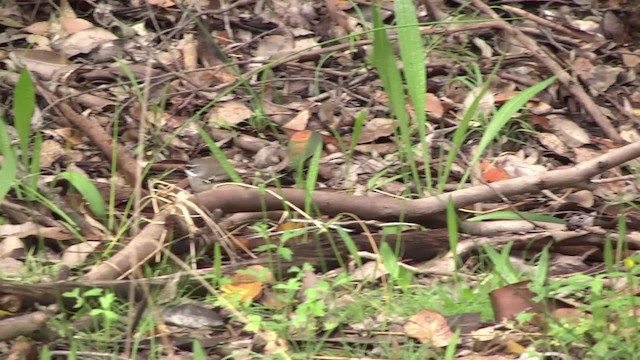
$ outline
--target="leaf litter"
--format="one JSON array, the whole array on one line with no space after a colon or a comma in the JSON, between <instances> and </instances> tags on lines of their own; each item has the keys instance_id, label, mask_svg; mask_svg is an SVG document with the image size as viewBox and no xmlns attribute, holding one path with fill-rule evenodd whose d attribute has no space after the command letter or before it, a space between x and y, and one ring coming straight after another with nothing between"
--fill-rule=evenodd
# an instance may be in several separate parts
<instances>
[{"instance_id":1,"label":"leaf litter","mask_svg":"<svg viewBox=\"0 0 640 360\"><path fill-rule=\"evenodd\" d=\"M102 319L94 333L117 331L122 343L97 342L86 349L129 355L126 341L143 338L137 356L151 357L155 336L171 340L161 347L166 355L196 354L199 345L214 359L229 353L238 359L258 354L293 358L300 346L322 337L327 345L312 355L334 354L375 358L403 358L403 346L430 358L441 358L450 347L459 358L511 358L529 353L596 358L609 344L588 342L562 349L547 347L551 335L543 333L557 322L603 317L592 300L618 301L624 294L633 294L639 237L638 191L639 119L637 9L623 1L607 1L596 9L582 3L502 5L502 18L480 0L461 8L441 1L418 1L416 14L422 36L429 38L424 99L426 139L413 130L408 145L415 154L418 178L410 177L402 131L395 112L406 109L411 130L418 129L420 117L408 96L399 109L384 90L383 71L373 67L375 6L367 1L262 1L114 2L107 5L88 2L34 3L10 2L2 9L1 40L3 116L11 144L3 145L3 167L7 167L20 136L16 92L21 67L28 69L37 99L29 125L32 138L20 170L0 208L5 224L27 228L2 228L0 247L0 341L15 356L44 353L40 339L31 335L62 319L78 320L88 308ZM190 160L220 152L242 177L242 184L218 186L191 196L185 171ZM402 319L391 318L394 301L406 302L410 295L438 298L427 291L454 280L472 288L485 303L464 322L454 316L468 313L431 300L398 307ZM518 107L476 162L472 161L496 111L551 75L559 80ZM99 218L86 194L59 175L72 170L91 180L110 207L108 218ZM636 316L635 306L605 310L609 331L625 335L627 318ZM138 314L125 324L109 322L108 290ZM408 1L383 2L378 10L381 21L392 25ZM354 307L369 308L367 294L383 299L368 312L376 327L346 316ZM168 274L179 279L185 293L172 290L168 306L153 298L169 284ZM154 311L156 305L181 317L169 333ZM60 332L49 333L60 355L71 345ZM542 288L570 278L573 284L539 295ZM454 285L449 303L464 302ZM409 71L410 65L392 57L399 70ZM204 323L216 325L196 333L189 329ZM402 41L402 32L390 31L391 42ZM468 170L474 173L470 184L461 184ZM449 175L440 179L450 153ZM615 270L627 276L601 277ZM449 200L458 226L453 230ZM272 313L255 315L261 305ZM455 137L466 125L463 142ZM426 186L434 196L419 193ZM455 22L455 16L475 21Z\"/></svg>"}]
</instances>

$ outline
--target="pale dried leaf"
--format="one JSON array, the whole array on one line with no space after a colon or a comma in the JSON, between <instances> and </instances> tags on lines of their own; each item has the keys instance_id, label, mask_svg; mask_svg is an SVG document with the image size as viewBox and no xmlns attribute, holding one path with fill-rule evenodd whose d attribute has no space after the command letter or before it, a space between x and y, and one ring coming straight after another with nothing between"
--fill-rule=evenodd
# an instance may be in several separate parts
<instances>
[{"instance_id":1,"label":"pale dried leaf","mask_svg":"<svg viewBox=\"0 0 640 360\"><path fill-rule=\"evenodd\" d=\"M75 12L69 2L69 0L60 0L60 11L61 17L72 18L76 18L77 16Z\"/></svg>"},{"instance_id":2,"label":"pale dried leaf","mask_svg":"<svg viewBox=\"0 0 640 360\"><path fill-rule=\"evenodd\" d=\"M172 7L176 5L173 1L169 0L146 0L146 1L148 4L164 8L167 8Z\"/></svg>"},{"instance_id":3,"label":"pale dried leaf","mask_svg":"<svg viewBox=\"0 0 640 360\"><path fill-rule=\"evenodd\" d=\"M49 139L42 142L41 146L40 157L41 167L51 167L56 160L60 157L65 155L65 149L61 146L59 142L54 140Z\"/></svg>"},{"instance_id":4,"label":"pale dried leaf","mask_svg":"<svg viewBox=\"0 0 640 360\"><path fill-rule=\"evenodd\" d=\"M558 137L570 148L576 148L591 143L590 137L587 131L574 122L560 115L549 115L548 118L550 126Z\"/></svg>"},{"instance_id":5,"label":"pale dried leaf","mask_svg":"<svg viewBox=\"0 0 640 360\"><path fill-rule=\"evenodd\" d=\"M256 51L256 55L261 57L270 58L274 57L275 58L281 57L293 51L295 47L295 42L289 37L281 35L271 35L263 38L260 42Z\"/></svg>"},{"instance_id":6,"label":"pale dried leaf","mask_svg":"<svg viewBox=\"0 0 640 360\"><path fill-rule=\"evenodd\" d=\"M10 257L14 257L15 251L23 250L25 246L23 240L16 236L6 236L0 243L0 258Z\"/></svg>"},{"instance_id":7,"label":"pale dried leaf","mask_svg":"<svg viewBox=\"0 0 640 360\"><path fill-rule=\"evenodd\" d=\"M559 155L564 156L570 158L572 155L571 149L567 148L563 141L557 136L554 134L543 132L537 134L538 141L544 146L551 151Z\"/></svg>"},{"instance_id":8,"label":"pale dried leaf","mask_svg":"<svg viewBox=\"0 0 640 360\"><path fill-rule=\"evenodd\" d=\"M628 67L633 68L634 68L640 64L640 51L636 50L634 51L630 51L632 50L626 48L622 48L619 50L620 56L621 54L623 64Z\"/></svg>"},{"instance_id":9,"label":"pale dried leaf","mask_svg":"<svg viewBox=\"0 0 640 360\"><path fill-rule=\"evenodd\" d=\"M389 273L383 265L375 261L369 261L364 264L360 267L354 270L351 275L356 281L360 281L365 280L369 281L378 279L388 274Z\"/></svg>"},{"instance_id":10,"label":"pale dried leaf","mask_svg":"<svg viewBox=\"0 0 640 360\"><path fill-rule=\"evenodd\" d=\"M209 114L208 121L209 124L217 126L231 126L236 125L252 117L254 112L246 106L242 101L227 101L216 105Z\"/></svg>"},{"instance_id":11,"label":"pale dried leaf","mask_svg":"<svg viewBox=\"0 0 640 360\"><path fill-rule=\"evenodd\" d=\"M426 104L425 108L428 115L434 119L437 120L441 119L444 114L444 108L441 101L437 95L431 93L427 93L425 98Z\"/></svg>"},{"instance_id":12,"label":"pale dried leaf","mask_svg":"<svg viewBox=\"0 0 640 360\"><path fill-rule=\"evenodd\" d=\"M587 83L592 96L598 96L615 84L619 74L623 72L623 68L605 65L596 65L586 74L580 74L581 79Z\"/></svg>"},{"instance_id":13,"label":"pale dried leaf","mask_svg":"<svg viewBox=\"0 0 640 360\"><path fill-rule=\"evenodd\" d=\"M358 144L363 144L372 142L378 139L383 137L387 137L393 134L398 125L397 121L387 118L375 118L370 120L365 123L360 136L358 140Z\"/></svg>"},{"instance_id":14,"label":"pale dried leaf","mask_svg":"<svg viewBox=\"0 0 640 360\"><path fill-rule=\"evenodd\" d=\"M71 65L64 54L46 50L39 50L19 50L11 52L10 56L13 60L27 68L28 70L37 74L44 80L50 80L58 71Z\"/></svg>"},{"instance_id":15,"label":"pale dried leaf","mask_svg":"<svg viewBox=\"0 0 640 360\"><path fill-rule=\"evenodd\" d=\"M45 21L40 21L42 22L36 22L22 29L22 31L27 33L44 36L48 35L50 29L49 22Z\"/></svg>"},{"instance_id":16,"label":"pale dried leaf","mask_svg":"<svg viewBox=\"0 0 640 360\"><path fill-rule=\"evenodd\" d=\"M59 21L62 27L67 33L71 34L79 32L88 29L95 27L92 23L86 20L77 18L61 17Z\"/></svg>"},{"instance_id":17,"label":"pale dried leaf","mask_svg":"<svg viewBox=\"0 0 640 360\"><path fill-rule=\"evenodd\" d=\"M405 323L404 328L405 333L410 337L417 339L423 343L431 344L437 347L444 347L448 345L452 338L453 334L444 316L438 312L432 310L424 309L414 315Z\"/></svg>"},{"instance_id":18,"label":"pale dried leaf","mask_svg":"<svg viewBox=\"0 0 640 360\"><path fill-rule=\"evenodd\" d=\"M565 200L575 203L583 207L587 208L591 208L595 202L595 198L592 192L588 190L581 190L575 192L568 195Z\"/></svg>"},{"instance_id":19,"label":"pale dried leaf","mask_svg":"<svg viewBox=\"0 0 640 360\"><path fill-rule=\"evenodd\" d=\"M69 246L64 252L61 259L62 263L70 267L78 266L83 264L88 256L94 252L96 248L100 245L101 241L86 241L80 243Z\"/></svg>"},{"instance_id":20,"label":"pale dried leaf","mask_svg":"<svg viewBox=\"0 0 640 360\"><path fill-rule=\"evenodd\" d=\"M205 327L213 327L220 326L224 324L222 317L215 311L203 305L195 303L187 303L166 308L162 313L162 319L167 323L172 325L194 329L197 329Z\"/></svg>"},{"instance_id":21,"label":"pale dried leaf","mask_svg":"<svg viewBox=\"0 0 640 360\"><path fill-rule=\"evenodd\" d=\"M82 54L87 54L101 45L108 42L113 41L118 39L118 37L109 31L105 29L96 27L77 32L59 41L54 44L55 48L60 50L70 57Z\"/></svg>"},{"instance_id":22,"label":"pale dried leaf","mask_svg":"<svg viewBox=\"0 0 640 360\"><path fill-rule=\"evenodd\" d=\"M189 34L185 34L183 42L183 62L185 70L193 70L198 67L197 44L194 34L187 33Z\"/></svg>"},{"instance_id":23,"label":"pale dried leaf","mask_svg":"<svg viewBox=\"0 0 640 360\"><path fill-rule=\"evenodd\" d=\"M592 71L594 67L593 63L588 59L583 57L577 57L574 61L572 65L572 70L575 75L582 76L588 76Z\"/></svg>"},{"instance_id":24,"label":"pale dried leaf","mask_svg":"<svg viewBox=\"0 0 640 360\"><path fill-rule=\"evenodd\" d=\"M311 109L304 109L295 116L290 120L281 126L284 128L296 131L301 131L306 129L310 118L311 118Z\"/></svg>"},{"instance_id":25,"label":"pale dried leaf","mask_svg":"<svg viewBox=\"0 0 640 360\"><path fill-rule=\"evenodd\" d=\"M22 261L9 257L4 258L0 258L0 272L5 276L13 275L17 275L21 273L24 267L24 263Z\"/></svg>"},{"instance_id":26,"label":"pale dried leaf","mask_svg":"<svg viewBox=\"0 0 640 360\"><path fill-rule=\"evenodd\" d=\"M489 90L484 93L484 94L478 104L477 113L480 114L486 118L493 110L495 103L494 94ZM466 113L479 95L480 95L484 86L479 86L469 92L465 98L463 102L463 113Z\"/></svg>"},{"instance_id":27,"label":"pale dried leaf","mask_svg":"<svg viewBox=\"0 0 640 360\"><path fill-rule=\"evenodd\" d=\"M548 170L542 165L531 164L527 162L527 160L514 155L503 155L496 161L496 165L504 170L509 176L511 178L534 175L542 173Z\"/></svg>"},{"instance_id":28,"label":"pale dried leaf","mask_svg":"<svg viewBox=\"0 0 640 360\"><path fill-rule=\"evenodd\" d=\"M600 23L590 20L574 20L569 22L570 25L575 28L588 33L593 34L599 32L600 27Z\"/></svg>"},{"instance_id":29,"label":"pale dried leaf","mask_svg":"<svg viewBox=\"0 0 640 360\"><path fill-rule=\"evenodd\" d=\"M26 232L31 232L36 231L42 227L36 223L30 222L26 222L22 224L4 224L0 225L0 236L3 237L14 236L18 236Z\"/></svg>"}]
</instances>

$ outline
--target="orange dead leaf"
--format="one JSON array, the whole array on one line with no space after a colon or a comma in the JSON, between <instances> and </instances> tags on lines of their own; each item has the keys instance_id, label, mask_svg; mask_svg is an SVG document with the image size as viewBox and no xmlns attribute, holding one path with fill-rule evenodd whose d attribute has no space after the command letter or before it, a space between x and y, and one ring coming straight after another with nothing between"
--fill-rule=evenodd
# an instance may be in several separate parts
<instances>
[{"instance_id":1,"label":"orange dead leaf","mask_svg":"<svg viewBox=\"0 0 640 360\"><path fill-rule=\"evenodd\" d=\"M221 285L220 289L222 292L222 296L228 299L232 299L237 300L244 302L250 300L254 300L258 299L261 295L264 287L263 283L259 282L254 282L250 283L232 284L227 284Z\"/></svg>"},{"instance_id":2,"label":"orange dead leaf","mask_svg":"<svg viewBox=\"0 0 640 360\"><path fill-rule=\"evenodd\" d=\"M295 169L302 162L303 162L310 158L315 153L317 146L323 146L323 139L319 132L308 130L302 130L294 133L291 137L288 146L288 151L291 162Z\"/></svg>"},{"instance_id":3,"label":"orange dead leaf","mask_svg":"<svg viewBox=\"0 0 640 360\"><path fill-rule=\"evenodd\" d=\"M485 160L480 163L480 167L482 171L483 180L487 182L492 182L509 179L510 178L507 172L504 170L495 166L493 163L487 160Z\"/></svg>"},{"instance_id":4,"label":"orange dead leaf","mask_svg":"<svg viewBox=\"0 0 640 360\"><path fill-rule=\"evenodd\" d=\"M306 225L300 222L294 222L288 221L283 223L282 223L277 226L275 231L283 231L294 230L302 228Z\"/></svg>"}]
</instances>

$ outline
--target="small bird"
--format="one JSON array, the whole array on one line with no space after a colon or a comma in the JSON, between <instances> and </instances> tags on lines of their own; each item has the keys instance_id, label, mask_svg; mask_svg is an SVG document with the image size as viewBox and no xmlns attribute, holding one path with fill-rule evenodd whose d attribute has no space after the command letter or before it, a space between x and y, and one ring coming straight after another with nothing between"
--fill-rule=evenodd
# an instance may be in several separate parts
<instances>
[{"instance_id":1,"label":"small bird","mask_svg":"<svg viewBox=\"0 0 640 360\"><path fill-rule=\"evenodd\" d=\"M191 188L194 193L202 192L211 189L216 183L231 179L230 177L220 163L215 157L211 156L212 157L206 157L193 159L189 164L187 164L184 171L187 175Z\"/></svg>"}]
</instances>

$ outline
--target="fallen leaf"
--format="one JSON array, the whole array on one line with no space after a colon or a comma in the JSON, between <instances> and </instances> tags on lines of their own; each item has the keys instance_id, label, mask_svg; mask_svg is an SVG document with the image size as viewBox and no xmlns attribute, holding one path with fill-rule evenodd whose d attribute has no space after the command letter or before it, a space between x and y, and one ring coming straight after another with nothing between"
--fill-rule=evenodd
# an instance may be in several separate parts
<instances>
[{"instance_id":1,"label":"fallen leaf","mask_svg":"<svg viewBox=\"0 0 640 360\"><path fill-rule=\"evenodd\" d=\"M548 117L550 126L553 131L568 147L573 148L579 147L591 143L589 134L575 122L560 115L549 115Z\"/></svg>"},{"instance_id":2,"label":"fallen leaf","mask_svg":"<svg viewBox=\"0 0 640 360\"><path fill-rule=\"evenodd\" d=\"M15 61L27 68L28 70L37 74L44 80L49 80L60 70L71 65L71 64L63 53L45 50L32 50L17 50L10 53L10 57Z\"/></svg>"},{"instance_id":3,"label":"fallen leaf","mask_svg":"<svg viewBox=\"0 0 640 360\"><path fill-rule=\"evenodd\" d=\"M69 57L72 57L81 54L87 54L101 45L108 42L113 41L118 39L118 37L106 29L96 27L91 28L79 31L53 44L55 49L58 49L64 53Z\"/></svg>"},{"instance_id":4,"label":"fallen leaf","mask_svg":"<svg viewBox=\"0 0 640 360\"><path fill-rule=\"evenodd\" d=\"M383 137L387 137L393 134L398 125L397 121L387 118L373 118L365 123L362 129L361 134L358 140L358 144L364 144L372 142L378 139Z\"/></svg>"},{"instance_id":5,"label":"fallen leaf","mask_svg":"<svg viewBox=\"0 0 640 360\"><path fill-rule=\"evenodd\" d=\"M482 172L482 176L485 182L492 182L509 179L509 174L503 169L497 167L491 162L487 160L483 160L479 165Z\"/></svg>"},{"instance_id":6,"label":"fallen leaf","mask_svg":"<svg viewBox=\"0 0 640 360\"><path fill-rule=\"evenodd\" d=\"M431 344L437 347L444 347L448 345L454 335L448 325L446 318L438 312L432 310L424 309L412 316L404 325L404 332L410 337L417 339L422 343Z\"/></svg>"},{"instance_id":7,"label":"fallen leaf","mask_svg":"<svg viewBox=\"0 0 640 360\"><path fill-rule=\"evenodd\" d=\"M78 18L62 17L59 20L62 27L67 33L72 34L85 30L95 27L92 23L86 20Z\"/></svg>"},{"instance_id":8,"label":"fallen leaf","mask_svg":"<svg viewBox=\"0 0 640 360\"><path fill-rule=\"evenodd\" d=\"M323 143L323 138L318 132L310 130L298 131L292 135L288 144L288 152L293 169L296 169L303 163L313 155L317 147L322 147Z\"/></svg>"},{"instance_id":9,"label":"fallen leaf","mask_svg":"<svg viewBox=\"0 0 640 360\"><path fill-rule=\"evenodd\" d=\"M308 122L311 116L311 108L308 108L301 111L289 121L282 125L283 128L296 131L301 131L307 129Z\"/></svg>"},{"instance_id":10,"label":"fallen leaf","mask_svg":"<svg viewBox=\"0 0 640 360\"><path fill-rule=\"evenodd\" d=\"M254 114L252 110L247 107L242 101L237 101L233 100L217 104L209 113L208 122L209 124L217 126L234 126L250 118Z\"/></svg>"}]
</instances>

